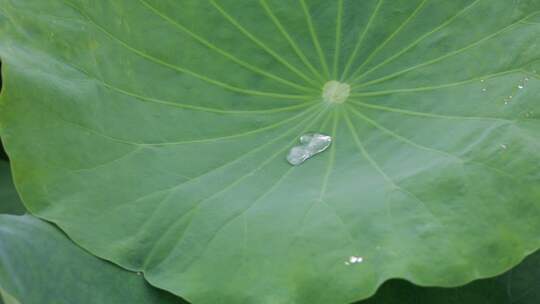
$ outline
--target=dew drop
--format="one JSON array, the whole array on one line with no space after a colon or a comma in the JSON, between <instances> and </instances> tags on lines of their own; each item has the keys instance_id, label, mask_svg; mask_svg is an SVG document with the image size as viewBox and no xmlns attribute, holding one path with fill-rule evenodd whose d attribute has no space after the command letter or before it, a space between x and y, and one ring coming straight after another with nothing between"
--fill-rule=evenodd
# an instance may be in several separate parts
<instances>
[{"instance_id":1,"label":"dew drop","mask_svg":"<svg viewBox=\"0 0 540 304\"><path fill-rule=\"evenodd\" d=\"M322 134L316 133L310 133L303 135L300 137L300 141L302 145L306 145L309 149L309 150L315 154L317 154L324 151L331 143L332 139L330 136Z\"/></svg>"},{"instance_id":2,"label":"dew drop","mask_svg":"<svg viewBox=\"0 0 540 304\"><path fill-rule=\"evenodd\" d=\"M309 158L310 156L309 152L303 147L301 146L296 146L292 148L291 148L288 155L287 156L287 160L291 165L296 166L301 164Z\"/></svg>"},{"instance_id":3,"label":"dew drop","mask_svg":"<svg viewBox=\"0 0 540 304\"><path fill-rule=\"evenodd\" d=\"M524 86L520 84L519 86L518 84L518 89L523 89L524 87Z\"/></svg>"},{"instance_id":4,"label":"dew drop","mask_svg":"<svg viewBox=\"0 0 540 304\"><path fill-rule=\"evenodd\" d=\"M287 156L287 160L291 165L296 166L301 164L310 158L326 150L330 146L332 139L330 136L318 133L308 133L300 136L300 145L295 146L290 149Z\"/></svg>"},{"instance_id":5,"label":"dew drop","mask_svg":"<svg viewBox=\"0 0 540 304\"><path fill-rule=\"evenodd\" d=\"M348 260L343 263L348 266L350 266L349 265L362 263L364 260L364 258L359 256L350 256Z\"/></svg>"},{"instance_id":6,"label":"dew drop","mask_svg":"<svg viewBox=\"0 0 540 304\"><path fill-rule=\"evenodd\" d=\"M481 88L483 89L480 91L485 92L487 91L487 88Z\"/></svg>"},{"instance_id":7,"label":"dew drop","mask_svg":"<svg viewBox=\"0 0 540 304\"><path fill-rule=\"evenodd\" d=\"M505 144L502 144L500 145L501 149L505 150L509 147Z\"/></svg>"},{"instance_id":8,"label":"dew drop","mask_svg":"<svg viewBox=\"0 0 540 304\"><path fill-rule=\"evenodd\" d=\"M313 138L315 134L313 133L307 133L309 134L305 134L301 136L300 136L299 140L301 144L306 145L310 143Z\"/></svg>"}]
</instances>

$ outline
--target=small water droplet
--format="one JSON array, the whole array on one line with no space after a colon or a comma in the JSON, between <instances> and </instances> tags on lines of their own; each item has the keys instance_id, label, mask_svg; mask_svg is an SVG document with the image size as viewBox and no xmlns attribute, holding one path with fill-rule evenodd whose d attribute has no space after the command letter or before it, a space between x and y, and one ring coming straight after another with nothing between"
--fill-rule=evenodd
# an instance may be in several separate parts
<instances>
[{"instance_id":1,"label":"small water droplet","mask_svg":"<svg viewBox=\"0 0 540 304\"><path fill-rule=\"evenodd\" d=\"M487 88L481 88L483 89L480 91L485 92L487 91Z\"/></svg>"},{"instance_id":2,"label":"small water droplet","mask_svg":"<svg viewBox=\"0 0 540 304\"><path fill-rule=\"evenodd\" d=\"M353 256L349 257L348 261L345 261L345 265L349 265L361 263L364 261L364 258L359 256Z\"/></svg>"},{"instance_id":3,"label":"small water droplet","mask_svg":"<svg viewBox=\"0 0 540 304\"><path fill-rule=\"evenodd\" d=\"M300 146L296 146L290 149L288 156L287 154L287 159L290 164L295 166L299 165L309 158L310 154L304 147Z\"/></svg>"},{"instance_id":4,"label":"small water droplet","mask_svg":"<svg viewBox=\"0 0 540 304\"><path fill-rule=\"evenodd\" d=\"M505 144L501 144L500 147L504 150L505 150L509 147Z\"/></svg>"},{"instance_id":5,"label":"small water droplet","mask_svg":"<svg viewBox=\"0 0 540 304\"><path fill-rule=\"evenodd\" d=\"M135 273L140 276L141 275L143 274L140 272Z\"/></svg>"},{"instance_id":6,"label":"small water droplet","mask_svg":"<svg viewBox=\"0 0 540 304\"><path fill-rule=\"evenodd\" d=\"M300 136L299 140L301 144L305 145L309 144L311 140L312 140L315 134L311 133L307 133L309 134L305 134L301 136Z\"/></svg>"},{"instance_id":7,"label":"small water droplet","mask_svg":"<svg viewBox=\"0 0 540 304\"><path fill-rule=\"evenodd\" d=\"M480 82L484 83L486 81L483 79L481 79Z\"/></svg>"},{"instance_id":8,"label":"small water droplet","mask_svg":"<svg viewBox=\"0 0 540 304\"><path fill-rule=\"evenodd\" d=\"M300 136L300 145L292 147L289 151L287 156L287 160L291 165L296 166L301 164L310 158L326 150L330 146L332 139L330 136L318 133L310 133Z\"/></svg>"},{"instance_id":9,"label":"small water droplet","mask_svg":"<svg viewBox=\"0 0 540 304\"><path fill-rule=\"evenodd\" d=\"M522 89L525 87L522 85L518 85L518 89Z\"/></svg>"}]
</instances>

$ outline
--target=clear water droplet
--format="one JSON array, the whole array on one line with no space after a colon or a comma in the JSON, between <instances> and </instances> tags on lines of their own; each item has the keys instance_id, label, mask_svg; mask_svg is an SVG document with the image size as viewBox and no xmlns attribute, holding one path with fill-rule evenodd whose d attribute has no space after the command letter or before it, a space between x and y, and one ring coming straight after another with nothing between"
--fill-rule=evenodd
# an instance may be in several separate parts
<instances>
[{"instance_id":1,"label":"clear water droplet","mask_svg":"<svg viewBox=\"0 0 540 304\"><path fill-rule=\"evenodd\" d=\"M501 144L500 147L504 150L505 150L509 147L505 144Z\"/></svg>"},{"instance_id":2,"label":"clear water droplet","mask_svg":"<svg viewBox=\"0 0 540 304\"><path fill-rule=\"evenodd\" d=\"M301 164L311 157L324 151L331 145L332 139L330 136L318 133L308 133L300 136L300 145L295 146L290 149L287 156L287 160L291 165L296 166Z\"/></svg>"},{"instance_id":3,"label":"clear water droplet","mask_svg":"<svg viewBox=\"0 0 540 304\"><path fill-rule=\"evenodd\" d=\"M481 88L483 89L480 91L485 92L487 91L487 88Z\"/></svg>"},{"instance_id":4,"label":"clear water droplet","mask_svg":"<svg viewBox=\"0 0 540 304\"><path fill-rule=\"evenodd\" d=\"M351 256L346 262L345 260L345 265L349 266L349 265L361 263L364 261L364 258L359 256Z\"/></svg>"},{"instance_id":5,"label":"clear water droplet","mask_svg":"<svg viewBox=\"0 0 540 304\"><path fill-rule=\"evenodd\" d=\"M296 146L290 149L288 156L287 154L287 160L291 165L296 166L301 164L309 158L310 156L309 152L303 147L301 146Z\"/></svg>"},{"instance_id":6,"label":"clear water droplet","mask_svg":"<svg viewBox=\"0 0 540 304\"><path fill-rule=\"evenodd\" d=\"M308 134L301 135L299 139L301 144L305 145L310 143L310 142L313 138L314 134L312 133L308 133Z\"/></svg>"},{"instance_id":7,"label":"clear water droplet","mask_svg":"<svg viewBox=\"0 0 540 304\"><path fill-rule=\"evenodd\" d=\"M522 89L525 87L522 85L518 85L518 89Z\"/></svg>"},{"instance_id":8,"label":"clear water droplet","mask_svg":"<svg viewBox=\"0 0 540 304\"><path fill-rule=\"evenodd\" d=\"M307 145L310 151L311 151L315 154L319 153L325 150L331 143L332 139L330 136L322 134L316 133L309 133L300 137L300 141L303 145Z\"/></svg>"}]
</instances>

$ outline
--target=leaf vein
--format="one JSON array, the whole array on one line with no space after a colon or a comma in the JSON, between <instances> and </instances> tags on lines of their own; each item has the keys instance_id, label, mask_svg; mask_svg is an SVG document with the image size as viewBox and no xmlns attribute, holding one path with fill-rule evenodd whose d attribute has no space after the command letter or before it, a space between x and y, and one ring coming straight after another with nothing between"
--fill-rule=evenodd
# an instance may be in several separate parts
<instances>
[{"instance_id":1,"label":"leaf vein","mask_svg":"<svg viewBox=\"0 0 540 304\"><path fill-rule=\"evenodd\" d=\"M156 15L163 19L205 46L209 49L223 56L231 61L252 71L259 74L299 90L310 92L314 89L301 86L283 78L275 75L271 73L265 71L245 61L240 59L228 52L224 50L213 44L206 39L198 35L189 29L185 26L174 20L170 17L153 6L149 4L146 0L139 0L145 7Z\"/></svg>"},{"instance_id":2,"label":"leaf vein","mask_svg":"<svg viewBox=\"0 0 540 304\"><path fill-rule=\"evenodd\" d=\"M307 82L313 85L318 85L314 80L310 78L293 66L277 53L271 49L265 44L246 29L235 19L229 14L219 5L214 1L216 0L211 0L211 3L222 16L227 20L241 33L273 57L283 65L296 74L301 78Z\"/></svg>"}]
</instances>

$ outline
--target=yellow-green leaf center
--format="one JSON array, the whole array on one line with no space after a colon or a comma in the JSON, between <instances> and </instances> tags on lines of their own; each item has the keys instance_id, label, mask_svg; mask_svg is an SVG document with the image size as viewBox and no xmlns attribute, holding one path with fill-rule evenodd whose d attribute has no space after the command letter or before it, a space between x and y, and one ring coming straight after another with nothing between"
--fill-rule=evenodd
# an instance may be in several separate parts
<instances>
[{"instance_id":1,"label":"yellow-green leaf center","mask_svg":"<svg viewBox=\"0 0 540 304\"><path fill-rule=\"evenodd\" d=\"M323 87L322 97L325 102L334 103L342 103L346 101L350 94L350 85L336 81L337 80L327 81Z\"/></svg>"}]
</instances>

